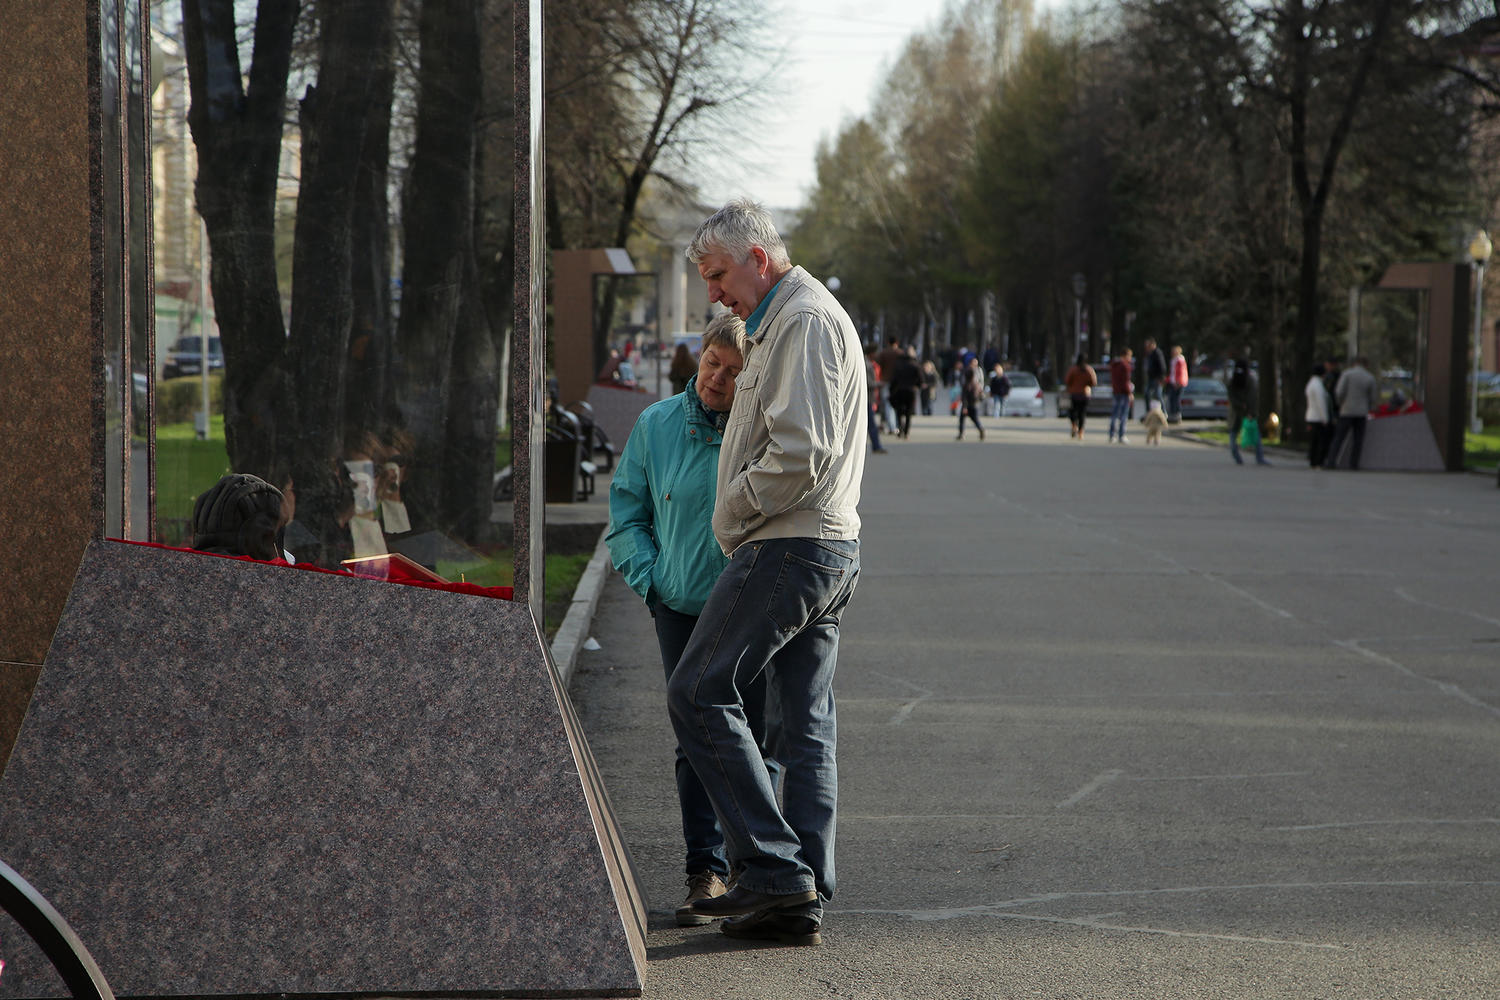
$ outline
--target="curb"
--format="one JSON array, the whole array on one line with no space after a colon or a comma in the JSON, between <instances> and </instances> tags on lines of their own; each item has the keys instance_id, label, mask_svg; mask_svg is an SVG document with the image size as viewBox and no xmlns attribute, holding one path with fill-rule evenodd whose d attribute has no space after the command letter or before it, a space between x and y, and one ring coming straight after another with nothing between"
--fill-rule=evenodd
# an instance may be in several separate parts
<instances>
[{"instance_id":1,"label":"curb","mask_svg":"<svg viewBox=\"0 0 1500 1000\"><path fill-rule=\"evenodd\" d=\"M604 584L612 569L605 540L608 530L606 525L601 533L595 550L575 590L569 609L553 639L550 650L564 690L569 686L580 648L588 638L593 619Z\"/></svg>"}]
</instances>

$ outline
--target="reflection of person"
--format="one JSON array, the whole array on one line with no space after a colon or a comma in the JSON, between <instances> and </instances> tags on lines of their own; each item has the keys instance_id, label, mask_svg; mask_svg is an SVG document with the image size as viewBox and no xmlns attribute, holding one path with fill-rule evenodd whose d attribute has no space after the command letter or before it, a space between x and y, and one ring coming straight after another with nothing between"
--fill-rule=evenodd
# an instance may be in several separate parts
<instances>
[{"instance_id":1,"label":"reflection of person","mask_svg":"<svg viewBox=\"0 0 1500 1000\"><path fill-rule=\"evenodd\" d=\"M745 319L750 347L722 447L713 523L715 536L731 561L717 580L668 689L668 702L678 739L712 799L738 879L729 893L692 904L699 915L739 917L722 927L729 936L804 944L821 943L822 902L835 894L836 725L833 690L841 621L859 572L859 500L866 453L866 397L861 346L851 320L831 293L802 267L793 267L768 212L742 199L723 207L700 226L686 253L706 282L708 296ZM780 803L745 720L745 684L768 671L769 701L779 709L779 734L772 748L785 770Z\"/></svg>"},{"instance_id":2,"label":"reflection of person","mask_svg":"<svg viewBox=\"0 0 1500 1000\"><path fill-rule=\"evenodd\" d=\"M1084 353L1080 352L1064 378L1064 386L1071 403L1070 415L1071 431L1069 436L1082 440L1086 418L1087 404L1093 388L1097 383L1097 375L1091 366L1087 364Z\"/></svg>"},{"instance_id":3,"label":"reflection of person","mask_svg":"<svg viewBox=\"0 0 1500 1000\"><path fill-rule=\"evenodd\" d=\"M713 318L704 334L698 370L682 393L653 404L641 414L627 440L609 486L610 524L606 539L613 564L628 585L645 600L654 622L666 677L670 680L714 583L727 562L712 534L712 519L720 444L735 390L734 380L743 366L744 323L727 311ZM686 855L687 897L676 913L678 925L693 926L710 922L692 911L692 901L724 894L730 879L723 838L704 786L678 746L675 770ZM765 680L763 674L744 686L744 713L757 746L765 748Z\"/></svg>"},{"instance_id":4,"label":"reflection of person","mask_svg":"<svg viewBox=\"0 0 1500 1000\"><path fill-rule=\"evenodd\" d=\"M669 370L669 378L674 394L683 392L688 380L692 378L697 372L697 363L694 358L686 343L680 343L676 346Z\"/></svg>"},{"instance_id":5,"label":"reflection of person","mask_svg":"<svg viewBox=\"0 0 1500 1000\"><path fill-rule=\"evenodd\" d=\"M1112 407L1108 431L1109 440L1114 441L1118 433L1119 443L1127 443L1126 428L1133 409L1133 368L1132 351L1127 346L1121 354L1110 362L1109 370L1112 393Z\"/></svg>"},{"instance_id":6,"label":"reflection of person","mask_svg":"<svg viewBox=\"0 0 1500 1000\"><path fill-rule=\"evenodd\" d=\"M192 549L224 555L248 556L263 561L282 559L280 533L283 527L283 496L280 490L255 475L232 473L224 476L195 500L192 517L193 535Z\"/></svg>"},{"instance_id":7,"label":"reflection of person","mask_svg":"<svg viewBox=\"0 0 1500 1000\"><path fill-rule=\"evenodd\" d=\"M1338 414L1336 429L1325 460L1325 468L1336 468L1344 441L1352 435L1349 469L1359 470L1362 447L1368 414L1375 408L1377 388L1375 378L1368 370L1368 360L1360 355L1339 377L1334 393Z\"/></svg>"},{"instance_id":8,"label":"reflection of person","mask_svg":"<svg viewBox=\"0 0 1500 1000\"><path fill-rule=\"evenodd\" d=\"M1334 428L1331 418L1329 393L1324 383L1325 367L1321 364L1315 364L1304 390L1306 403L1305 418L1309 435L1309 449L1308 456L1310 467L1320 468L1326 459Z\"/></svg>"}]
</instances>

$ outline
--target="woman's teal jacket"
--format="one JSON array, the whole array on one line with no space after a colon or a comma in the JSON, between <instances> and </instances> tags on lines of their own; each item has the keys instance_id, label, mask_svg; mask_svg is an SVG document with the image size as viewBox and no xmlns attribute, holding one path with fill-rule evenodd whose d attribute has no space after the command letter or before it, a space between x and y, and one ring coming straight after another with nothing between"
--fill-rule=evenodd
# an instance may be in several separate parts
<instances>
[{"instance_id":1,"label":"woman's teal jacket","mask_svg":"<svg viewBox=\"0 0 1500 1000\"><path fill-rule=\"evenodd\" d=\"M713 535L712 520L723 415L706 410L697 396L695 375L682 393L650 405L638 418L614 471L609 494L610 522L606 540L613 564L629 587L650 604L656 600L685 615L699 616L715 581L728 562Z\"/></svg>"}]
</instances>

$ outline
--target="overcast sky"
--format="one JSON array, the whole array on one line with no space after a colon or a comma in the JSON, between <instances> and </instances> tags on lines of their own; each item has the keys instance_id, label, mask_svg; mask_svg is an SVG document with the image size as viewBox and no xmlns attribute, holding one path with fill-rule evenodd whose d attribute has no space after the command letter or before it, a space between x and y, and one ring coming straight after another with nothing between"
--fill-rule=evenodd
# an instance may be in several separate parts
<instances>
[{"instance_id":1,"label":"overcast sky","mask_svg":"<svg viewBox=\"0 0 1500 1000\"><path fill-rule=\"evenodd\" d=\"M783 100L766 109L764 125L747 136L730 138L755 151L753 168L743 166L750 158L739 159L716 175L700 177L706 201L715 203L746 194L774 208L799 207L815 179L814 154L819 137L833 137L843 121L864 115L872 103L874 89L911 35L939 22L945 0L786 0L775 33L789 44Z\"/></svg>"}]
</instances>

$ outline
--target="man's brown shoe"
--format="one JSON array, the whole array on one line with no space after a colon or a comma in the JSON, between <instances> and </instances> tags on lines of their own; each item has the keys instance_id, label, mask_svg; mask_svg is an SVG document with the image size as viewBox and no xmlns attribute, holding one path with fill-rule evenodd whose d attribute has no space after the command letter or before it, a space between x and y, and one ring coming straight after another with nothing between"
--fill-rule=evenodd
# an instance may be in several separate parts
<instances>
[{"instance_id":1,"label":"man's brown shoe","mask_svg":"<svg viewBox=\"0 0 1500 1000\"><path fill-rule=\"evenodd\" d=\"M690 874L686 881L688 890L686 898L682 905L676 909L676 925L685 927L706 925L712 921L713 917L696 913L693 908L694 902L701 899L711 899L722 895L727 891L727 887L719 875L711 871Z\"/></svg>"},{"instance_id":2,"label":"man's brown shoe","mask_svg":"<svg viewBox=\"0 0 1500 1000\"><path fill-rule=\"evenodd\" d=\"M756 892L739 885L722 895L713 898L699 899L692 904L693 913L710 917L723 917L749 914L817 901L817 893L812 890L787 894L768 894Z\"/></svg>"}]
</instances>

